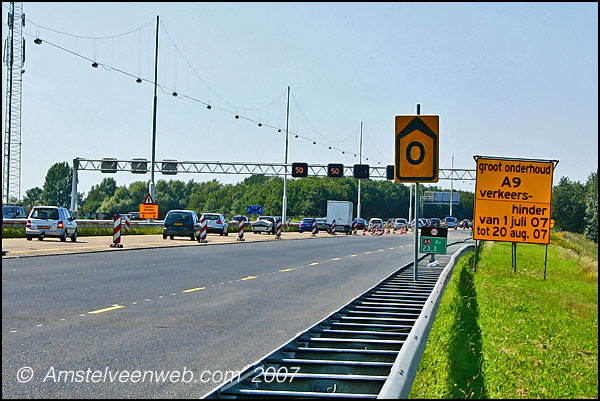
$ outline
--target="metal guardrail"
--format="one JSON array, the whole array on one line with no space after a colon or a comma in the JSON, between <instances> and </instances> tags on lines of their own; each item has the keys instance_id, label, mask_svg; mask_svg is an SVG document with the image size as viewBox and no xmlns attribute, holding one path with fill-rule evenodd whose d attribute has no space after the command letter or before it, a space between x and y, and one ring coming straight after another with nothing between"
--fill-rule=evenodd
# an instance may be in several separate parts
<instances>
[{"instance_id":1,"label":"metal guardrail","mask_svg":"<svg viewBox=\"0 0 600 401\"><path fill-rule=\"evenodd\" d=\"M411 387L419 365L435 317L445 288L451 277L455 262L466 252L475 249L475 244L467 244L454 253L447 265L442 272L419 317L415 323L406 340L396 358L389 375L380 392L377 398L408 398Z\"/></svg>"},{"instance_id":2,"label":"metal guardrail","mask_svg":"<svg viewBox=\"0 0 600 401\"><path fill-rule=\"evenodd\" d=\"M441 298L456 259L473 245L466 245L454 254L445 268L419 267L420 277L418 281L413 280L413 262L407 264L343 307L307 330L300 333L282 346L256 362L246 367L232 379L207 393L201 398L285 398L292 397L329 398L388 398L407 397L424 348L426 340ZM424 259L427 254L418 259Z\"/></svg>"}]
</instances>

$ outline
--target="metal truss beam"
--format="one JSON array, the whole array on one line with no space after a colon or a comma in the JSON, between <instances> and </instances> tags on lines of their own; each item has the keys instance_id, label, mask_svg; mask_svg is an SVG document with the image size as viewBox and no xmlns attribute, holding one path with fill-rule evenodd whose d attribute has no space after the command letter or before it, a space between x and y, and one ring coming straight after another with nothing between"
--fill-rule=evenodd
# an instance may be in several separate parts
<instances>
[{"instance_id":1,"label":"metal truss beam","mask_svg":"<svg viewBox=\"0 0 600 401\"><path fill-rule=\"evenodd\" d=\"M278 176L291 175L291 163L263 163L241 162L197 161L184 161L160 160L155 162L155 171L168 175L183 173L225 174L248 175L257 175ZM134 163L140 163L140 160L92 159L77 158L78 164L78 170L95 171L105 170L107 161L112 163L112 172L132 172L140 174L140 170L133 167ZM461 169L439 169L439 179L460 181L475 180L475 170ZM316 164L308 165L308 176L327 177L327 165ZM370 179L387 179L386 166L382 167L370 167ZM353 177L353 166L344 166L344 177ZM147 160L145 172L150 171L150 162ZM176 162L176 170L172 169Z\"/></svg>"}]
</instances>

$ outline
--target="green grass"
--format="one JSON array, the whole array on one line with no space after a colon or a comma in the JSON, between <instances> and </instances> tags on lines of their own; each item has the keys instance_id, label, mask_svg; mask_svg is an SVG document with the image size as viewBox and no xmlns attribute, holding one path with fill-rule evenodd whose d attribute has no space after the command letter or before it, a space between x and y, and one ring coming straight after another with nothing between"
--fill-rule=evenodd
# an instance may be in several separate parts
<instances>
[{"instance_id":1,"label":"green grass","mask_svg":"<svg viewBox=\"0 0 600 401\"><path fill-rule=\"evenodd\" d=\"M541 245L517 244L517 274L512 267L511 243L485 242L481 248L476 272L472 271L472 253L458 261L439 308L409 398L598 398L598 272L597 245L586 241L583 236L566 233L557 233L552 237L548 252L547 279L543 278L545 246Z\"/></svg>"}]
</instances>

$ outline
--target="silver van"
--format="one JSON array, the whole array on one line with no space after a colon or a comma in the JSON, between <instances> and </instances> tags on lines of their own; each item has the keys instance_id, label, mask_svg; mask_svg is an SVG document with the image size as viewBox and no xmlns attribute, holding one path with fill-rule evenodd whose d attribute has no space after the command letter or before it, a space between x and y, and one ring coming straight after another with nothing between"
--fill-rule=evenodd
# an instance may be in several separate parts
<instances>
[{"instance_id":1,"label":"silver van","mask_svg":"<svg viewBox=\"0 0 600 401\"><path fill-rule=\"evenodd\" d=\"M77 224L68 209L63 207L49 206L35 206L31 211L27 219L26 228L26 237L30 242L35 236L40 241L47 237L57 237L64 242L69 236L72 242L76 242L77 238Z\"/></svg>"}]
</instances>

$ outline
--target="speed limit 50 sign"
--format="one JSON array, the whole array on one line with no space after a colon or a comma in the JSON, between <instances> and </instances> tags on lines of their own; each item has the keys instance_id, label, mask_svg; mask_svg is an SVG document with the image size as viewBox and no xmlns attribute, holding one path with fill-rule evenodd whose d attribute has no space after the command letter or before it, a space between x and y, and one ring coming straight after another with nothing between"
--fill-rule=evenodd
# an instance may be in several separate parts
<instances>
[{"instance_id":1,"label":"speed limit 50 sign","mask_svg":"<svg viewBox=\"0 0 600 401\"><path fill-rule=\"evenodd\" d=\"M395 118L395 174L394 178L396 182L438 182L439 156L439 116L435 115L397 115Z\"/></svg>"}]
</instances>

